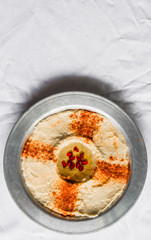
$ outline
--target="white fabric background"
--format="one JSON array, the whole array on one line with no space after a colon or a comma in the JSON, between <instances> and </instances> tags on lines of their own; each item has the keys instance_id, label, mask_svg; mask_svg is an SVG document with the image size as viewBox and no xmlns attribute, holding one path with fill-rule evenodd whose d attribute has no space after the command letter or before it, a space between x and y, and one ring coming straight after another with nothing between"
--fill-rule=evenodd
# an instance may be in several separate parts
<instances>
[{"instance_id":1,"label":"white fabric background","mask_svg":"<svg viewBox=\"0 0 151 240\"><path fill-rule=\"evenodd\" d=\"M89 240L96 239L121 240L151 240L151 234L151 140L151 0L141 0L47 0L0 0L0 239L5 240L29 240L66 239L81 240L85 238ZM140 129L146 143L148 154L148 174L144 189L139 199L131 210L121 219L111 226L94 233L81 235L67 235L48 230L35 223L22 213L11 198L6 186L3 174L3 154L6 141L11 129L17 120L27 108L40 99L56 92L64 91L67 90L83 90L101 94L107 97L115 102L127 112L137 124Z\"/></svg>"}]
</instances>

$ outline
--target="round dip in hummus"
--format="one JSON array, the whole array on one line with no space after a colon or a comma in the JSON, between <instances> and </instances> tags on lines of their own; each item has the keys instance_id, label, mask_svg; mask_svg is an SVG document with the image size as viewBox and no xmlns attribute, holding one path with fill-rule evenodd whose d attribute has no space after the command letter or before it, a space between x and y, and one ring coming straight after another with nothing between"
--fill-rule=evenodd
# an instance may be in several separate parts
<instances>
[{"instance_id":1,"label":"round dip in hummus","mask_svg":"<svg viewBox=\"0 0 151 240\"><path fill-rule=\"evenodd\" d=\"M86 110L68 110L66 111L57 113L49 116L38 123L31 134L26 141L23 148L21 158L21 169L24 182L32 197L48 209L65 216L81 217L82 216L90 218L94 217L108 209L121 197L128 183L130 175L130 160L129 149L126 143L125 138L122 133L117 130L108 119L104 116L94 112Z\"/></svg>"}]
</instances>

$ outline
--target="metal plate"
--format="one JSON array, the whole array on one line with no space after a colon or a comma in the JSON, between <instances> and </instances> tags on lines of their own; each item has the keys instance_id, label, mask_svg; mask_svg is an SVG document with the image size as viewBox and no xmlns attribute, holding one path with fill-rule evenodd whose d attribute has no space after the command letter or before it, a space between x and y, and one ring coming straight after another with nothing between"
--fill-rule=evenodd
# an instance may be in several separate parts
<instances>
[{"instance_id":1,"label":"metal plate","mask_svg":"<svg viewBox=\"0 0 151 240\"><path fill-rule=\"evenodd\" d=\"M114 103L100 96L83 92L64 92L66 93L57 94L44 99L39 102L26 111L16 124L11 132L6 145L4 157L4 172L7 185L10 192L17 205L31 218L42 225L53 230L69 233L83 233L95 231L108 225L114 222L127 212L135 202L139 196L143 187L145 181L147 169L147 157L144 142L138 129L134 123L123 110L122 110ZM115 127L116 127L125 135L128 146L129 145L131 157L131 177L126 191L117 203L105 213L97 217L92 219L74 220L63 217L62 218L49 214L37 205L28 194L21 179L20 170L20 156L24 142L37 123L42 119L50 115L68 109L85 109L94 111L102 114L108 117Z\"/></svg>"}]
</instances>

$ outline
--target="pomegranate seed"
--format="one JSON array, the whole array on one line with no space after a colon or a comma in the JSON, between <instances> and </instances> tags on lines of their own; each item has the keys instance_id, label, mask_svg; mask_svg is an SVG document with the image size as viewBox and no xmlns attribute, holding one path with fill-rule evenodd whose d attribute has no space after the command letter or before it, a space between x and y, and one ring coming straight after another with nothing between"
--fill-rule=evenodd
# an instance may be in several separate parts
<instances>
[{"instance_id":1,"label":"pomegranate seed","mask_svg":"<svg viewBox=\"0 0 151 240\"><path fill-rule=\"evenodd\" d=\"M69 167L71 168L69 169L73 169L75 166L75 164L73 162Z\"/></svg>"},{"instance_id":2,"label":"pomegranate seed","mask_svg":"<svg viewBox=\"0 0 151 240\"><path fill-rule=\"evenodd\" d=\"M74 160L75 158L75 156L73 156L68 158L71 160Z\"/></svg>"},{"instance_id":3,"label":"pomegranate seed","mask_svg":"<svg viewBox=\"0 0 151 240\"><path fill-rule=\"evenodd\" d=\"M70 157L72 157L73 153L72 152L68 152L66 155Z\"/></svg>"},{"instance_id":4,"label":"pomegranate seed","mask_svg":"<svg viewBox=\"0 0 151 240\"><path fill-rule=\"evenodd\" d=\"M72 163L69 159L67 162L67 166L70 166Z\"/></svg>"},{"instance_id":5,"label":"pomegranate seed","mask_svg":"<svg viewBox=\"0 0 151 240\"><path fill-rule=\"evenodd\" d=\"M83 166L81 165L80 164L79 171L83 171Z\"/></svg>"},{"instance_id":6,"label":"pomegranate seed","mask_svg":"<svg viewBox=\"0 0 151 240\"><path fill-rule=\"evenodd\" d=\"M75 145L74 150L74 151L79 152L79 150Z\"/></svg>"},{"instance_id":7,"label":"pomegranate seed","mask_svg":"<svg viewBox=\"0 0 151 240\"><path fill-rule=\"evenodd\" d=\"M63 168L64 167L68 166L67 165L65 161L62 161Z\"/></svg>"},{"instance_id":8,"label":"pomegranate seed","mask_svg":"<svg viewBox=\"0 0 151 240\"><path fill-rule=\"evenodd\" d=\"M81 159L79 156L76 156L77 159L80 163Z\"/></svg>"},{"instance_id":9,"label":"pomegranate seed","mask_svg":"<svg viewBox=\"0 0 151 240\"><path fill-rule=\"evenodd\" d=\"M84 154L83 151L80 155L80 158L83 159L84 158Z\"/></svg>"},{"instance_id":10,"label":"pomegranate seed","mask_svg":"<svg viewBox=\"0 0 151 240\"><path fill-rule=\"evenodd\" d=\"M79 169L80 165L78 161L76 164L76 168Z\"/></svg>"},{"instance_id":11,"label":"pomegranate seed","mask_svg":"<svg viewBox=\"0 0 151 240\"><path fill-rule=\"evenodd\" d=\"M87 160L83 160L82 163L82 165L87 165L88 163L88 161Z\"/></svg>"}]
</instances>

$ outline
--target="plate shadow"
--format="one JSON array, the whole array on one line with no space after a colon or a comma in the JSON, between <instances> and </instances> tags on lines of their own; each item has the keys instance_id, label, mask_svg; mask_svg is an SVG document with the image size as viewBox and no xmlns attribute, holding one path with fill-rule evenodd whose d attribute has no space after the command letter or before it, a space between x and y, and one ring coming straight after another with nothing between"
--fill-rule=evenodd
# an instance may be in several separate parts
<instances>
[{"instance_id":1,"label":"plate shadow","mask_svg":"<svg viewBox=\"0 0 151 240\"><path fill-rule=\"evenodd\" d=\"M34 104L38 101L44 98L52 95L58 93L69 91L81 91L88 92L100 95L107 98L112 101L114 102L120 107L135 121L134 114L132 108L132 103L127 102L127 100L123 98L122 90L116 90L114 86L103 80L92 77L76 75L66 75L48 79L44 79L42 84L32 93L31 99L27 102L26 109L33 105Z\"/></svg>"}]
</instances>

